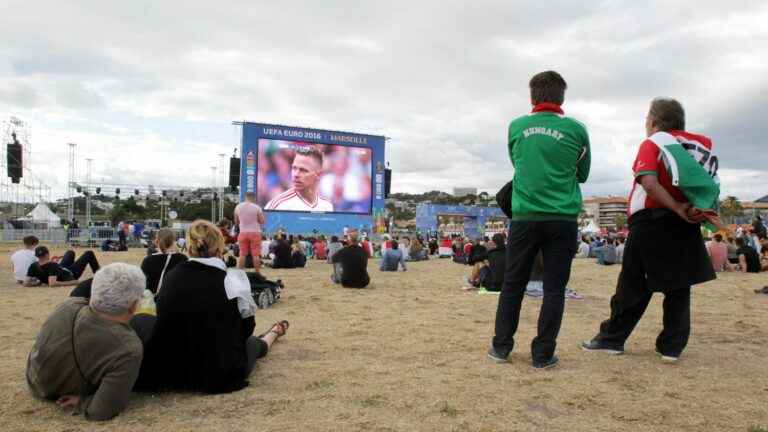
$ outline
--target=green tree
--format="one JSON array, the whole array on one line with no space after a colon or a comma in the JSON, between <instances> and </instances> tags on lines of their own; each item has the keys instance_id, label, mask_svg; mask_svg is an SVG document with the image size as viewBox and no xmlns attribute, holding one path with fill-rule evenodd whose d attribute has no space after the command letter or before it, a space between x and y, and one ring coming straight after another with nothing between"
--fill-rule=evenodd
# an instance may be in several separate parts
<instances>
[{"instance_id":1,"label":"green tree","mask_svg":"<svg viewBox=\"0 0 768 432\"><path fill-rule=\"evenodd\" d=\"M623 229L626 226L627 220L626 216L623 214L618 214L614 216L613 221L616 226L616 229L619 230Z\"/></svg>"},{"instance_id":2,"label":"green tree","mask_svg":"<svg viewBox=\"0 0 768 432\"><path fill-rule=\"evenodd\" d=\"M741 216L744 210L742 205L740 201L736 197L732 196L728 196L720 202L720 215L724 218L726 222L730 223L734 223L736 217Z\"/></svg>"}]
</instances>

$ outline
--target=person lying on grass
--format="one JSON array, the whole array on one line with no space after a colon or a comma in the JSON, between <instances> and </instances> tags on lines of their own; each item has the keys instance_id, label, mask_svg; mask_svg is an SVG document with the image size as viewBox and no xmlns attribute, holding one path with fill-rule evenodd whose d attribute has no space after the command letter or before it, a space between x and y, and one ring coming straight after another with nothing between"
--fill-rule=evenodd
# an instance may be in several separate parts
<instances>
[{"instance_id":1,"label":"person lying on grass","mask_svg":"<svg viewBox=\"0 0 768 432\"><path fill-rule=\"evenodd\" d=\"M70 298L56 308L43 325L37 336L27 362L26 377L29 388L33 396L42 399L55 401L60 408L82 414L89 420L107 420L116 416L126 408L132 388L138 375L143 353L141 341L129 324L136 310L145 287L145 277L138 267L122 263L115 263L104 267L93 277L91 300L78 297Z\"/></svg>"},{"instance_id":2,"label":"person lying on grass","mask_svg":"<svg viewBox=\"0 0 768 432\"><path fill-rule=\"evenodd\" d=\"M74 251L69 250L59 259L52 259L49 251L46 246L36 246L34 254L38 261L30 266L27 273L28 279L23 286L36 286L41 284L52 286L66 286L77 285L80 278L89 266L94 274L99 270L100 266L94 253L90 250L84 252L79 258L75 259L76 255Z\"/></svg>"}]
</instances>

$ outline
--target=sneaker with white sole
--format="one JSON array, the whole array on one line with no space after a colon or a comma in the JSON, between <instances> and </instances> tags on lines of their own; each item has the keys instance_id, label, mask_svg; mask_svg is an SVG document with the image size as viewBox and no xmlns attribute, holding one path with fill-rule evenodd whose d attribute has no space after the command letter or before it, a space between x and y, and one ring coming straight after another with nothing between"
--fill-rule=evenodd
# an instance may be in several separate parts
<instances>
[{"instance_id":1,"label":"sneaker with white sole","mask_svg":"<svg viewBox=\"0 0 768 432\"><path fill-rule=\"evenodd\" d=\"M624 354L624 347L610 346L598 340L593 339L581 343L581 348L586 351L593 352L602 352L611 355L620 355Z\"/></svg>"},{"instance_id":2,"label":"sneaker with white sole","mask_svg":"<svg viewBox=\"0 0 768 432\"><path fill-rule=\"evenodd\" d=\"M666 355L657 350L656 353L661 359L662 362L667 363L675 363L679 361L679 356Z\"/></svg>"},{"instance_id":3,"label":"sneaker with white sole","mask_svg":"<svg viewBox=\"0 0 768 432\"><path fill-rule=\"evenodd\" d=\"M543 361L532 361L532 368L541 370L554 368L559 362L558 357L554 355L547 360Z\"/></svg>"},{"instance_id":4,"label":"sneaker with white sole","mask_svg":"<svg viewBox=\"0 0 768 432\"><path fill-rule=\"evenodd\" d=\"M498 363L507 363L508 361L508 356L509 355L505 356L498 352L495 348L491 347L487 353L487 356L495 362Z\"/></svg>"}]
</instances>

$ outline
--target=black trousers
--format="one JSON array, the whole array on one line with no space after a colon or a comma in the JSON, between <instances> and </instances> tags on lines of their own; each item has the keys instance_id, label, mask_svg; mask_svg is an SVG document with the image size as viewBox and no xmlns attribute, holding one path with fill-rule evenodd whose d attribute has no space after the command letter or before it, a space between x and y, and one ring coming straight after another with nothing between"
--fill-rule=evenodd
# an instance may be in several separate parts
<instances>
[{"instance_id":1,"label":"black trousers","mask_svg":"<svg viewBox=\"0 0 768 432\"><path fill-rule=\"evenodd\" d=\"M512 221L509 228L504 279L497 310L493 346L498 353L507 356L514 346L514 338L519 322L521 305L526 287L530 277L536 255L541 251L543 255L544 267L543 287L544 295L538 319L538 332L531 345L533 361L546 361L554 355L556 340L561 326L565 300L565 289L570 276L572 260L576 252L578 228L576 221Z\"/></svg>"},{"instance_id":2,"label":"black trousers","mask_svg":"<svg viewBox=\"0 0 768 432\"><path fill-rule=\"evenodd\" d=\"M100 266L94 253L90 250L85 252L75 261L75 252L71 250L67 250L60 260L59 265L69 270L73 275L75 279L79 279L82 275L87 267L90 266L93 273L95 273L99 270Z\"/></svg>"},{"instance_id":3,"label":"black trousers","mask_svg":"<svg viewBox=\"0 0 768 432\"><path fill-rule=\"evenodd\" d=\"M246 378L251 374L255 367L257 360L267 355L269 348L267 342L260 338L252 335L247 338L245 343L246 353Z\"/></svg>"},{"instance_id":4,"label":"black trousers","mask_svg":"<svg viewBox=\"0 0 768 432\"><path fill-rule=\"evenodd\" d=\"M625 342L643 315L653 295L652 291L647 291L637 296L627 294L620 278L616 293L611 300L611 317L600 325L600 332L595 339L603 342L608 346L622 349ZM663 329L656 339L656 350L664 355L679 356L687 345L690 333L690 310L691 288L688 287L665 292L663 304Z\"/></svg>"},{"instance_id":5,"label":"black trousers","mask_svg":"<svg viewBox=\"0 0 768 432\"><path fill-rule=\"evenodd\" d=\"M127 246L126 240L127 240L125 232L123 230L119 230L118 233L119 242L120 250L124 250Z\"/></svg>"},{"instance_id":6,"label":"black trousers","mask_svg":"<svg viewBox=\"0 0 768 432\"><path fill-rule=\"evenodd\" d=\"M641 318L655 292L664 293L663 314L663 329L656 341L656 349L664 355L679 356L687 345L690 333L690 310L691 286L712 280L716 277L702 238L699 224L688 224L669 210L649 209L637 213L629 219L630 233L625 246L622 268L615 293L611 300L611 317L602 323L596 339L608 346L621 348Z\"/></svg>"}]
</instances>

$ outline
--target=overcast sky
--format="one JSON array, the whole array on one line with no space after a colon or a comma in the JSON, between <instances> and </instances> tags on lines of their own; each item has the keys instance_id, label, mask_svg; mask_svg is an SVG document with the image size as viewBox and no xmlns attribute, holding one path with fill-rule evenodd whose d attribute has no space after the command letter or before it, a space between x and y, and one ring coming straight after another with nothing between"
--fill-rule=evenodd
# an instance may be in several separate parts
<instances>
[{"instance_id":1,"label":"overcast sky","mask_svg":"<svg viewBox=\"0 0 768 432\"><path fill-rule=\"evenodd\" d=\"M390 139L387 154L394 172L393 192L412 192L470 186L494 192L512 176L505 145L508 121L530 110L527 83L532 74L549 68L559 71L569 84L564 110L588 125L593 151L592 173L583 194L626 194L631 183L630 165L644 134L644 117L650 100L656 96L675 96L686 106L688 130L712 136L719 159L724 192L747 200L768 194L768 158L764 141L768 93L768 1L597 1L496 1L284 2L136 1L6 1L0 20L0 116L17 115L32 127L33 170L61 193L67 181L67 142L77 142L79 172L84 173L85 157L93 158L94 179L127 184L208 185L220 152L230 154L239 141L233 119L387 135Z\"/></svg>"}]
</instances>

